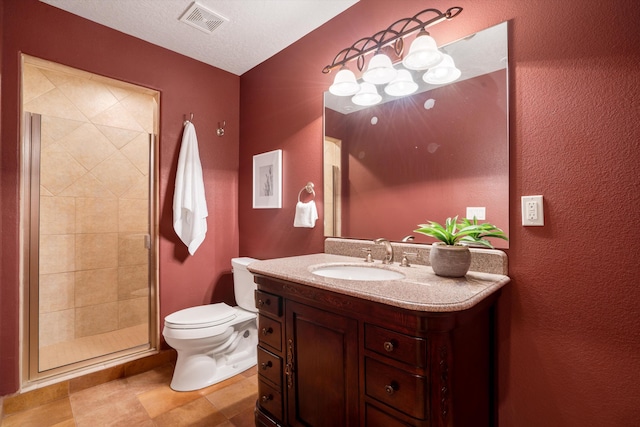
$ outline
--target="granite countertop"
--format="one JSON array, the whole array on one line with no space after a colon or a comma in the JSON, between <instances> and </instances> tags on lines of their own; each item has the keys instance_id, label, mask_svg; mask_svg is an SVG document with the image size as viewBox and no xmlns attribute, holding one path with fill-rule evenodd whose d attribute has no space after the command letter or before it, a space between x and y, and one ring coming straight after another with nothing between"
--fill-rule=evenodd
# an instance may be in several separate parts
<instances>
[{"instance_id":1,"label":"granite countertop","mask_svg":"<svg viewBox=\"0 0 640 427\"><path fill-rule=\"evenodd\" d=\"M449 312L465 310L472 307L511 281L507 275L470 271L464 278L446 278L435 275L431 267L422 265L412 265L408 267L402 267L397 264L386 266L377 261L372 264L364 263L363 258L323 253L289 257L252 262L247 268L250 272L281 279L389 305L412 310L435 312ZM312 274L312 270L327 264L347 265L352 264L380 267L400 272L405 275L404 279L381 281L365 281L328 278Z\"/></svg>"}]
</instances>

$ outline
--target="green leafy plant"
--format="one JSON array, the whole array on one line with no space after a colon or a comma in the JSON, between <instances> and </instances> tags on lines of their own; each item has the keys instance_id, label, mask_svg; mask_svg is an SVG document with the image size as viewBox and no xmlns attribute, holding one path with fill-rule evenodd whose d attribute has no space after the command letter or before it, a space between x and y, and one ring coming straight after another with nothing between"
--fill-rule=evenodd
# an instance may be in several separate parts
<instances>
[{"instance_id":1,"label":"green leafy plant","mask_svg":"<svg viewBox=\"0 0 640 427\"><path fill-rule=\"evenodd\" d=\"M446 218L444 226L434 221L429 221L428 224L419 224L419 228L413 231L433 237L441 241L447 245L476 245L492 248L494 247L486 238L498 238L508 240L508 238L502 230L494 225L489 223L479 223L475 217L471 220L464 218L458 223L458 216Z\"/></svg>"}]
</instances>

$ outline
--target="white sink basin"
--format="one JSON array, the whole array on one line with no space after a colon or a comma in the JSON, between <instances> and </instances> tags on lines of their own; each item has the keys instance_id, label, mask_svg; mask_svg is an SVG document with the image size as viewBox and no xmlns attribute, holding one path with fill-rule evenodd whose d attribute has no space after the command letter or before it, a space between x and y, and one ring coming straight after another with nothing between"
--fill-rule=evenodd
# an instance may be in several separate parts
<instances>
[{"instance_id":1,"label":"white sink basin","mask_svg":"<svg viewBox=\"0 0 640 427\"><path fill-rule=\"evenodd\" d=\"M364 265L325 265L312 270L312 274L324 277L347 280L368 281L374 281L397 280L402 279L406 276L399 272L382 268Z\"/></svg>"}]
</instances>

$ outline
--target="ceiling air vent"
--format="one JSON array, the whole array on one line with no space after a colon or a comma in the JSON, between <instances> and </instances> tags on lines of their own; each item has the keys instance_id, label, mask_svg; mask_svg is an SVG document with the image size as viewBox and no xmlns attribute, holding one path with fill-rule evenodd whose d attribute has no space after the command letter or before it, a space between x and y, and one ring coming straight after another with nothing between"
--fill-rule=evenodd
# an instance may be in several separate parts
<instances>
[{"instance_id":1,"label":"ceiling air vent","mask_svg":"<svg viewBox=\"0 0 640 427\"><path fill-rule=\"evenodd\" d=\"M200 30L210 34L224 23L229 21L228 19L214 12L195 2L182 14L179 20Z\"/></svg>"}]
</instances>

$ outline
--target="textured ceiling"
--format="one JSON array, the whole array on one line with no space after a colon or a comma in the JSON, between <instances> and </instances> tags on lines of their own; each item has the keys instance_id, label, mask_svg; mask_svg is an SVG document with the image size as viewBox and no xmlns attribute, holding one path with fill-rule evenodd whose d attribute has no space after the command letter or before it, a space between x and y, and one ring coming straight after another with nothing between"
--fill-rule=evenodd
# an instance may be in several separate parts
<instances>
[{"instance_id":1,"label":"textured ceiling","mask_svg":"<svg viewBox=\"0 0 640 427\"><path fill-rule=\"evenodd\" d=\"M178 20L192 4L194 0L39 0L45 3L208 64L237 75L241 75L301 38L353 5L359 0L197 0L198 4L229 20L220 25L210 34Z\"/></svg>"}]
</instances>

